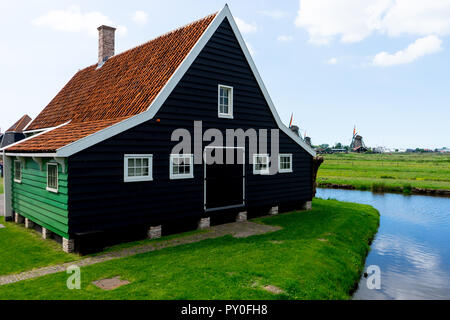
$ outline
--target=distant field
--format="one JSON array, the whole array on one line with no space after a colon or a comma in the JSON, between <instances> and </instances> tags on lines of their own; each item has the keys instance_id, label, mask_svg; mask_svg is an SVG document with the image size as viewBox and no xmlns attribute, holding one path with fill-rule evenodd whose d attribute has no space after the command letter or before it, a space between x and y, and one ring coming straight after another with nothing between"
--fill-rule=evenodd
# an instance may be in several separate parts
<instances>
[{"instance_id":1,"label":"distant field","mask_svg":"<svg viewBox=\"0 0 450 320\"><path fill-rule=\"evenodd\" d=\"M326 186L327 184L346 185L351 185L357 189L379 191L398 191L406 193L410 193L413 188L440 190L450 190L450 155L442 154L340 154L324 155L325 160L318 172L318 180L319 186Z\"/></svg>"}]
</instances>

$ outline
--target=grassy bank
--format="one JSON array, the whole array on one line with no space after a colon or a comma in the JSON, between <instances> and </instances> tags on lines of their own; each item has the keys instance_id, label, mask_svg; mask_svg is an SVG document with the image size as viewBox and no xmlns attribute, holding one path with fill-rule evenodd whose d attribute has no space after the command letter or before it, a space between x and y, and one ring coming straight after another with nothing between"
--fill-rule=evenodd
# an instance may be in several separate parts
<instances>
[{"instance_id":1,"label":"grassy bank","mask_svg":"<svg viewBox=\"0 0 450 320\"><path fill-rule=\"evenodd\" d=\"M359 279L369 247L368 243L377 231L379 216L376 210L369 206L326 200L315 199L311 211L296 212L257 219L258 222L280 226L281 230L267 234L238 239L228 236L156 251L81 268L82 289L69 291L66 287L67 273L60 273L0 287L0 298L5 299L348 299L352 290ZM111 291L104 291L94 286L91 281L118 276L132 283ZM269 284L283 290L277 294L263 289Z\"/></svg>"},{"instance_id":2,"label":"grassy bank","mask_svg":"<svg viewBox=\"0 0 450 320\"><path fill-rule=\"evenodd\" d=\"M325 160L318 172L318 186L341 185L351 186L357 189L363 190L403 192L408 193L432 190L450 190L450 155L440 154L334 154L330 155L324 155Z\"/></svg>"},{"instance_id":3,"label":"grassy bank","mask_svg":"<svg viewBox=\"0 0 450 320\"><path fill-rule=\"evenodd\" d=\"M24 224L18 225L12 222L5 222L4 217L0 217L0 223L6 226L6 228L0 228L0 275L16 273L39 267L76 260L80 257L76 255L63 253L60 245L54 241L43 241L40 234L33 230L25 229Z\"/></svg>"}]
</instances>

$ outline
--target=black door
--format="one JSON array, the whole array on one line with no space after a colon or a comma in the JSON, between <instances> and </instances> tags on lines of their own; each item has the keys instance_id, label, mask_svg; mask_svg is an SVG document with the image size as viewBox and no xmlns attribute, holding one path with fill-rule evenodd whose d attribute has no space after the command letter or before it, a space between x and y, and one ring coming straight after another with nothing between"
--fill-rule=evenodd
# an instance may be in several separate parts
<instances>
[{"instance_id":1,"label":"black door","mask_svg":"<svg viewBox=\"0 0 450 320\"><path fill-rule=\"evenodd\" d=\"M226 158L227 149L223 148L220 151L218 148L214 148L211 152L211 156L217 159L218 155L222 159L221 163L207 164L211 162L206 161L205 180L205 201L206 199L205 208L210 209L234 206L243 205L244 201L244 154L243 149L237 148L233 149L232 163L227 163ZM208 152L206 152L206 156L208 156ZM222 150L222 156L220 154Z\"/></svg>"}]
</instances>

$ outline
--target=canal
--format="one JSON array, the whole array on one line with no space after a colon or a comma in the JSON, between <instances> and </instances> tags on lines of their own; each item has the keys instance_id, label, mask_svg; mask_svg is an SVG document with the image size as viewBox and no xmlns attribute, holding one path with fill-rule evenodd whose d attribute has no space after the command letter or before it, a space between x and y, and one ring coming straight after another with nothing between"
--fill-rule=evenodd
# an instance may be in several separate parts
<instances>
[{"instance_id":1,"label":"canal","mask_svg":"<svg viewBox=\"0 0 450 320\"><path fill-rule=\"evenodd\" d=\"M353 299L450 299L450 198L415 195L408 196L400 194L380 194L364 191L318 188L316 196L323 199L329 198L338 200L373 205L380 213L380 226L366 261L366 267L373 265L378 266L380 270L381 289L369 289L367 285L367 279L362 276L357 291L353 294Z\"/></svg>"}]
</instances>

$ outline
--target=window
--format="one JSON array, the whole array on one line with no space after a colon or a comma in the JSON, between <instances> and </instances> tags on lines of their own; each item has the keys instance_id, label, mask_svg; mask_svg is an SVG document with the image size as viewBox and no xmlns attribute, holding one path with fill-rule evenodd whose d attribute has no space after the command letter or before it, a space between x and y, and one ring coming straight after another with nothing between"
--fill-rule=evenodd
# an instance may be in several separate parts
<instances>
[{"instance_id":1,"label":"window","mask_svg":"<svg viewBox=\"0 0 450 320\"><path fill-rule=\"evenodd\" d=\"M228 86L220 85L219 84L218 103L218 116L221 118L233 118L233 88Z\"/></svg>"},{"instance_id":2,"label":"window","mask_svg":"<svg viewBox=\"0 0 450 320\"><path fill-rule=\"evenodd\" d=\"M47 163L47 190L53 192L58 192L58 164L56 163Z\"/></svg>"},{"instance_id":3,"label":"window","mask_svg":"<svg viewBox=\"0 0 450 320\"><path fill-rule=\"evenodd\" d=\"M280 154L279 157L279 172L282 173L292 172L292 154Z\"/></svg>"},{"instance_id":4,"label":"window","mask_svg":"<svg viewBox=\"0 0 450 320\"><path fill-rule=\"evenodd\" d=\"M15 160L14 163L14 181L20 183L21 183L22 177L22 162L19 160Z\"/></svg>"},{"instance_id":5,"label":"window","mask_svg":"<svg viewBox=\"0 0 450 320\"><path fill-rule=\"evenodd\" d=\"M153 179L152 175L153 159L153 155L149 154L145 155L124 155L124 182L150 181L154 180Z\"/></svg>"},{"instance_id":6,"label":"window","mask_svg":"<svg viewBox=\"0 0 450 320\"><path fill-rule=\"evenodd\" d=\"M254 154L253 157L253 173L256 174L268 174L269 172L269 155L265 154Z\"/></svg>"},{"instance_id":7,"label":"window","mask_svg":"<svg viewBox=\"0 0 450 320\"><path fill-rule=\"evenodd\" d=\"M193 154L184 154L180 155L176 154L170 154L170 179L176 179L193 178Z\"/></svg>"}]
</instances>

